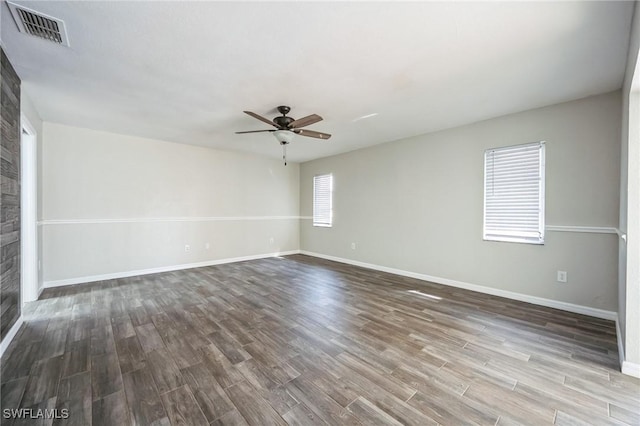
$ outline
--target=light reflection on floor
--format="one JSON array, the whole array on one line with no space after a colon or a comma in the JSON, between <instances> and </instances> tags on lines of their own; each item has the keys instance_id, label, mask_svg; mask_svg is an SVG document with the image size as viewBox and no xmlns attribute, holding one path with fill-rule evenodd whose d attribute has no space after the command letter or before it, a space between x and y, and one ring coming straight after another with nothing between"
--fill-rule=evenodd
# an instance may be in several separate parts
<instances>
[{"instance_id":1,"label":"light reflection on floor","mask_svg":"<svg viewBox=\"0 0 640 426\"><path fill-rule=\"evenodd\" d=\"M414 294L424 297L436 300L442 300L442 298L440 297L425 293L421 292L417 290L408 290L408 292Z\"/></svg>"}]
</instances>

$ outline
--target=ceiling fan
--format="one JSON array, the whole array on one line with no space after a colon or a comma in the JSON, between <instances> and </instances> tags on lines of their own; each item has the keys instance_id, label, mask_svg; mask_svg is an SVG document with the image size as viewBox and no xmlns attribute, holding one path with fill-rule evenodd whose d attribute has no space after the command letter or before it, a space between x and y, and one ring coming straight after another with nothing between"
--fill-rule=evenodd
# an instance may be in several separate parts
<instances>
[{"instance_id":1,"label":"ceiling fan","mask_svg":"<svg viewBox=\"0 0 640 426\"><path fill-rule=\"evenodd\" d=\"M287 115L290 111L290 106L278 106L277 109L282 115L270 120L255 113L250 111L242 111L245 113L263 122L275 127L275 129L259 130L245 131L235 132L239 134L265 132L272 132L283 148L283 159L286 166L286 145L290 143L296 134L303 136L311 137L321 139L329 139L332 135L325 133L301 128L324 120L321 116L314 114L298 119L295 119Z\"/></svg>"}]
</instances>

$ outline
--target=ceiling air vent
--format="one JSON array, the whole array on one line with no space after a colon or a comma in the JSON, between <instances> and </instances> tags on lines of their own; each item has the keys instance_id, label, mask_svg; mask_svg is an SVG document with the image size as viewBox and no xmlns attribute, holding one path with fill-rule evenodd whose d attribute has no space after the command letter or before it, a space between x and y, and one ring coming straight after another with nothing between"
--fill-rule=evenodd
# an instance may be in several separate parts
<instances>
[{"instance_id":1,"label":"ceiling air vent","mask_svg":"<svg viewBox=\"0 0 640 426\"><path fill-rule=\"evenodd\" d=\"M48 16L20 5L9 2L7 2L18 28L21 32L51 41L62 45L69 46L69 44L64 24L62 20Z\"/></svg>"}]
</instances>

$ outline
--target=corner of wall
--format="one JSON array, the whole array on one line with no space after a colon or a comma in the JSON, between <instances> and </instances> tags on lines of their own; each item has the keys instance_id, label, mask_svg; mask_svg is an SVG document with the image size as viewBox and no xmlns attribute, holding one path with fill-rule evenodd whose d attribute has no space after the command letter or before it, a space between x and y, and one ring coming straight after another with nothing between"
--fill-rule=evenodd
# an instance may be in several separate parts
<instances>
[{"instance_id":1,"label":"corner of wall","mask_svg":"<svg viewBox=\"0 0 640 426\"><path fill-rule=\"evenodd\" d=\"M3 153L2 158L3 162L1 170L2 178L2 219L1 236L3 240L1 269L2 275L0 294L2 309L2 317L0 323L0 348L4 350L18 330L16 326L21 320L22 315L21 260L21 231L22 227L21 208L21 137L20 118L21 114L20 95L21 80L6 55L4 50L0 50L0 60L2 64L0 72L0 93L2 108L0 108L0 120L2 127L2 137L0 141Z\"/></svg>"},{"instance_id":2,"label":"corner of wall","mask_svg":"<svg viewBox=\"0 0 640 426\"><path fill-rule=\"evenodd\" d=\"M640 209L640 200L637 195L640 184L640 175L638 171L638 162L640 147L638 143L638 119L640 108L640 8L636 1L631 24L629 45L623 87L623 114L621 124L622 135L621 140L620 218L620 230L628 236L619 247L619 267L620 273L618 285L619 291L619 328L618 339L621 346L621 372L640 378L640 323L637 305L640 298L640 269L638 261L640 228L636 222L628 218L636 218Z\"/></svg>"},{"instance_id":3,"label":"corner of wall","mask_svg":"<svg viewBox=\"0 0 640 426\"><path fill-rule=\"evenodd\" d=\"M18 333L23 324L23 318L21 314L14 324L9 330L5 336L0 342L0 357L2 357L12 342L15 337Z\"/></svg>"}]
</instances>

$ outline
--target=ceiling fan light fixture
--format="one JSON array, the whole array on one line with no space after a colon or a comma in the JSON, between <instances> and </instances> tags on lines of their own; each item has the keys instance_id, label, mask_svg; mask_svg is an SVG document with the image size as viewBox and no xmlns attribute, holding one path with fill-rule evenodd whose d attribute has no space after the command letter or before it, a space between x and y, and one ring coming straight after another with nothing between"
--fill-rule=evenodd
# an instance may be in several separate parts
<instances>
[{"instance_id":1,"label":"ceiling fan light fixture","mask_svg":"<svg viewBox=\"0 0 640 426\"><path fill-rule=\"evenodd\" d=\"M293 139L295 135L295 133L291 131L287 130L277 130L272 133L281 145L289 144Z\"/></svg>"}]
</instances>

